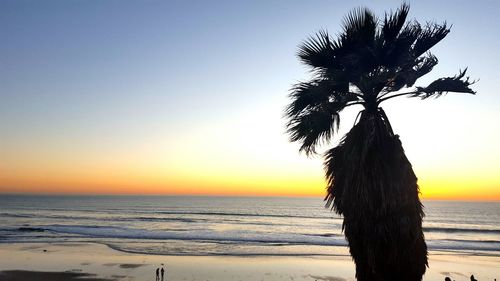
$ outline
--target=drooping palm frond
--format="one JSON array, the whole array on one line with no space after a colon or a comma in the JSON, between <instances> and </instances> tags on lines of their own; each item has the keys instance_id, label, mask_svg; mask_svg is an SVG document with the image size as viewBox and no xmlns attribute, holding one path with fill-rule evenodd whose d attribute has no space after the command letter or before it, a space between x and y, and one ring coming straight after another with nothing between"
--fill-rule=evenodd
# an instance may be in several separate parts
<instances>
[{"instance_id":1,"label":"drooping palm frond","mask_svg":"<svg viewBox=\"0 0 500 281\"><path fill-rule=\"evenodd\" d=\"M360 102L358 95L349 91L349 84L340 79L335 80L321 79L318 79L307 82L298 83L294 86L290 95L292 101L285 110L285 116L290 120L287 124L287 131L290 136L290 140L301 142L301 146L300 151L304 151L307 155L314 154L316 146L321 143L329 141L339 126L340 118L339 114L344 108Z\"/></svg>"},{"instance_id":2,"label":"drooping palm frond","mask_svg":"<svg viewBox=\"0 0 500 281\"><path fill-rule=\"evenodd\" d=\"M456 76L437 79L426 87L417 87L417 92L411 96L414 97L420 97L421 99L425 99L431 97L438 97L446 93L451 92L475 94L476 92L469 87L477 81L469 81L470 77L466 77L464 81L463 79L467 71L467 67L464 70L459 72Z\"/></svg>"},{"instance_id":3,"label":"drooping palm frond","mask_svg":"<svg viewBox=\"0 0 500 281\"><path fill-rule=\"evenodd\" d=\"M290 96L292 102L287 107L285 113L287 116L291 117L301 113L302 111L315 108L329 102L332 98L337 101L342 101L346 102L357 99L356 97L348 94L348 84L344 83L337 83L336 81L326 80L325 79L321 80L317 79L312 81L299 83L293 86Z\"/></svg>"},{"instance_id":4,"label":"drooping palm frond","mask_svg":"<svg viewBox=\"0 0 500 281\"><path fill-rule=\"evenodd\" d=\"M340 112L347 107L357 103L358 97L352 93L331 92L327 91L320 93L316 92L321 89L325 85L315 84L298 84L300 85L291 95L295 97L293 102L287 108L285 114L289 117L289 121L287 125L287 131L290 136L290 141L297 141L302 143L300 150L305 152L308 155L316 153L316 146L323 142L327 142L332 138L340 123Z\"/></svg>"},{"instance_id":5,"label":"drooping palm frond","mask_svg":"<svg viewBox=\"0 0 500 281\"><path fill-rule=\"evenodd\" d=\"M339 125L339 115L321 111L314 110L291 120L288 126L288 131L291 141L298 141L302 142L300 149L300 151L305 151L307 155L315 153L315 148L322 139L329 140Z\"/></svg>"}]
</instances>

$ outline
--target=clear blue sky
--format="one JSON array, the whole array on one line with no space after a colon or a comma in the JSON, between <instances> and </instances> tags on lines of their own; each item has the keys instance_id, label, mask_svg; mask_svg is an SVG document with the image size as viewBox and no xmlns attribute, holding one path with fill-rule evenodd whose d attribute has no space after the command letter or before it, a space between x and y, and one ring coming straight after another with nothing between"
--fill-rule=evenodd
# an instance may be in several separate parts
<instances>
[{"instance_id":1,"label":"clear blue sky","mask_svg":"<svg viewBox=\"0 0 500 281\"><path fill-rule=\"evenodd\" d=\"M104 163L103 169L126 172L151 169L169 174L170 168L185 165L195 177L216 158L225 164L216 164L210 174L222 177L229 166L245 179L245 170L263 174L261 168L286 178L301 171L307 176L304 182L321 177L321 159L309 159L297 153L297 145L287 143L281 116L291 84L308 78L307 70L295 58L298 44L321 28L338 33L343 16L354 7L366 5L380 15L399 6L398 1L74 1L0 1L0 157L9 161L1 164L0 183L8 192L19 181L19 189L39 184L71 187L72 180L86 175L67 170L67 178L57 180L59 172L72 165L80 169L89 169L88 177L99 177L90 171L92 166ZM460 161L469 163L443 172L453 174L481 164L482 158L495 169L500 167L494 159L499 159L498 136L500 115L499 77L500 45L498 12L500 5L497 1L410 1L410 16L422 23L432 20L453 23L452 33L433 50L441 62L425 81L457 73L459 69L468 66L470 76L481 79L475 87L478 96L448 96L435 101L405 100L388 104L387 111L417 171L428 174L437 167ZM161 182L168 188L170 179L137 172L136 180L142 177L148 182ZM343 132L351 126L353 113L347 112ZM169 162L163 158L198 160L191 166L181 160ZM31 180L25 179L36 173L47 175ZM500 183L497 178L484 184L491 186Z\"/></svg>"}]
</instances>

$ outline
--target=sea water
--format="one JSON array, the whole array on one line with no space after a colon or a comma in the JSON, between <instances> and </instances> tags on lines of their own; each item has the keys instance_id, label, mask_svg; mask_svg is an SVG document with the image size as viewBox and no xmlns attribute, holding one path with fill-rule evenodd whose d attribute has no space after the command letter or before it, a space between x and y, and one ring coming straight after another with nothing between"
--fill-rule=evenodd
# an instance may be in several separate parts
<instances>
[{"instance_id":1,"label":"sea water","mask_svg":"<svg viewBox=\"0 0 500 281\"><path fill-rule=\"evenodd\" d=\"M342 218L324 207L323 198L245 197L141 196L62 196L0 195L0 243L72 242L77 243L92 242L105 244L117 250L137 253L175 255L348 255L347 243L342 232ZM500 202L424 201L426 215L423 225L428 249L435 253L444 252L460 254L470 254L500 256Z\"/></svg>"}]
</instances>

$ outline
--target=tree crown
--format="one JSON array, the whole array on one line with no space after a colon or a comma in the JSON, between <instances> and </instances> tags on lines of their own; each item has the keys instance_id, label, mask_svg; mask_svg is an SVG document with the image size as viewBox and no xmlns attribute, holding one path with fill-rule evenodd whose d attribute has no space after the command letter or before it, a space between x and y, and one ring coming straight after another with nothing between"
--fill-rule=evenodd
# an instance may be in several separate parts
<instances>
[{"instance_id":1,"label":"tree crown","mask_svg":"<svg viewBox=\"0 0 500 281\"><path fill-rule=\"evenodd\" d=\"M287 129L292 141L298 141L302 143L300 150L308 154L315 153L316 146L322 141L330 140L339 124L339 113L348 106L359 104L369 111L377 111L380 103L395 97L404 96L421 98L438 97L449 92L476 94L470 87L474 82L465 76L467 68L452 77L439 78L426 86L414 86L417 80L431 71L439 61L429 50L444 38L451 31L446 22L441 24L429 22L423 26L414 20L407 20L409 5L403 3L399 10L386 14L381 21L369 10L365 8L354 9L343 20L342 31L335 40L323 29L306 40L299 46L298 56L302 62L310 67L313 74L311 80L294 85L291 90L291 103L286 107L285 115L288 119Z\"/></svg>"}]
</instances>

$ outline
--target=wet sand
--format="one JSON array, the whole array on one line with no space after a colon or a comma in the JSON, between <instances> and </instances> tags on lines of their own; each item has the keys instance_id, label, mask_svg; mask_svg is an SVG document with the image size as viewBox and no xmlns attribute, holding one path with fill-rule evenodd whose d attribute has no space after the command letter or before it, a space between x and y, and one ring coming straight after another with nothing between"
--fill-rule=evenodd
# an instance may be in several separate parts
<instances>
[{"instance_id":1,"label":"wet sand","mask_svg":"<svg viewBox=\"0 0 500 281\"><path fill-rule=\"evenodd\" d=\"M85 273L67 272L40 272L36 271L14 270L8 270L0 272L0 281L14 281L37 280L65 281L79 281L83 280L88 281L112 281L113 279L94 278L97 275Z\"/></svg>"},{"instance_id":2,"label":"wet sand","mask_svg":"<svg viewBox=\"0 0 500 281\"><path fill-rule=\"evenodd\" d=\"M175 281L262 281L266 280L281 281L354 281L354 264L349 256L307 257L283 256L166 256L125 253L111 249L105 245L88 243L26 244L19 244L0 244L0 281L39 280L74 281L78 280L107 281L142 281L155 280L155 270L163 264L166 270L165 280ZM469 256L437 252L430 255L430 266L423 280L444 280L444 276L450 276L453 281L468 281L471 273L480 281L492 281L500 276L500 257L482 256Z\"/></svg>"}]
</instances>

